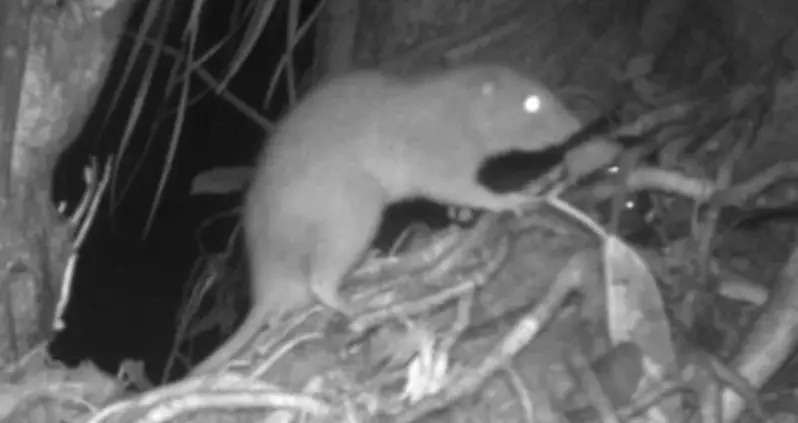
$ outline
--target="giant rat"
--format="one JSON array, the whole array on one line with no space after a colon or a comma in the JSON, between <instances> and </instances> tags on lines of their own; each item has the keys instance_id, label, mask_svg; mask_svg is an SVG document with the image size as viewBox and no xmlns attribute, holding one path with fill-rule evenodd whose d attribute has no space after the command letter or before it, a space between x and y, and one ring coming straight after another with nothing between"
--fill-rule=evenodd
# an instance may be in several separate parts
<instances>
[{"instance_id":1,"label":"giant rat","mask_svg":"<svg viewBox=\"0 0 798 423\"><path fill-rule=\"evenodd\" d=\"M361 259L378 229L384 208L395 202L421 196L436 202L497 212L520 209L530 198L517 192L497 193L477 183L477 169L486 157L509 150L540 151L561 146L582 124L543 83L501 64L476 64L409 77L392 76L376 71L358 71L326 80L309 93L278 124L267 147L261 155L243 207L243 222L250 266L252 308L242 325L226 343L191 372L195 375L210 372L224 365L257 335L262 325L316 301L349 316L349 308L337 291L343 278Z\"/></svg>"}]
</instances>

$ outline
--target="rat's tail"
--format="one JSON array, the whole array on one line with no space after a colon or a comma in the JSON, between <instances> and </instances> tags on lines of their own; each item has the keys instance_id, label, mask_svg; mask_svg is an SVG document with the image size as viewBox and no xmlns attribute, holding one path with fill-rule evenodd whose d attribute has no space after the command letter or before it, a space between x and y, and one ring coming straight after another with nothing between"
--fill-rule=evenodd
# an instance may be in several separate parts
<instances>
[{"instance_id":1,"label":"rat's tail","mask_svg":"<svg viewBox=\"0 0 798 423\"><path fill-rule=\"evenodd\" d=\"M190 376L198 376L219 370L240 352L253 340L257 337L271 312L268 307L264 307L256 303L255 307L251 309L243 323L225 343L191 370Z\"/></svg>"},{"instance_id":2,"label":"rat's tail","mask_svg":"<svg viewBox=\"0 0 798 423\"><path fill-rule=\"evenodd\" d=\"M191 370L190 376L197 376L219 370L238 354L251 342L256 339L269 320L280 316L288 312L296 310L307 304L311 294L303 283L290 279L281 284L268 284L259 286L255 291L252 300L253 306L242 324L225 343ZM260 291L265 288L267 292Z\"/></svg>"}]
</instances>

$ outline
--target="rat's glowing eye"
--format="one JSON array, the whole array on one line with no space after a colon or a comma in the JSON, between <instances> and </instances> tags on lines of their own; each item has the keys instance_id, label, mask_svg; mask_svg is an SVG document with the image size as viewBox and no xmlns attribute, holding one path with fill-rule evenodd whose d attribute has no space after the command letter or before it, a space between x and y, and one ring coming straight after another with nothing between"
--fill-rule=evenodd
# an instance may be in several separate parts
<instances>
[{"instance_id":1,"label":"rat's glowing eye","mask_svg":"<svg viewBox=\"0 0 798 423\"><path fill-rule=\"evenodd\" d=\"M540 109L542 105L542 99L537 95L530 95L525 98L524 103L524 107L525 111L529 114L533 114L537 113Z\"/></svg>"}]
</instances>

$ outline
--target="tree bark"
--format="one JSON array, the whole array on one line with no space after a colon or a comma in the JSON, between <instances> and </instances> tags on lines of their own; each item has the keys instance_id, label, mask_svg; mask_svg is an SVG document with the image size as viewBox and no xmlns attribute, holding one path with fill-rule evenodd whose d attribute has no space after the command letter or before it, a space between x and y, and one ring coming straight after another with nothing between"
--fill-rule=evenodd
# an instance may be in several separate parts
<instances>
[{"instance_id":1,"label":"tree bark","mask_svg":"<svg viewBox=\"0 0 798 423\"><path fill-rule=\"evenodd\" d=\"M0 3L0 49L3 53L3 69L0 75L0 143L0 251L0 341L1 363L14 361L51 335L55 307L61 290L61 277L72 248L71 229L59 215L51 201L52 173L59 155L77 135L86 120L97 97L133 2L133 0L65 2L61 5L23 0L5 0Z\"/></svg>"}]
</instances>

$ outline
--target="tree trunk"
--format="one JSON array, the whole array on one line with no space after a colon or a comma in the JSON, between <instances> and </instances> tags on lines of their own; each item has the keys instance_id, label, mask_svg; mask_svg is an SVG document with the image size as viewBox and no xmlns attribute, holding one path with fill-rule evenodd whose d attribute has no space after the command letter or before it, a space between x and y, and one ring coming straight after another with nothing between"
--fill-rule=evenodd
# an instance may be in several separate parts
<instances>
[{"instance_id":1,"label":"tree trunk","mask_svg":"<svg viewBox=\"0 0 798 423\"><path fill-rule=\"evenodd\" d=\"M0 349L3 363L16 360L52 334L55 307L60 297L63 271L72 249L72 228L60 217L51 201L52 173L59 155L80 131L98 95L132 4L133 0L64 2L58 7L47 1L3 0L0 4L0 51L4 52L0 77L0 213L0 268L5 269L0 275Z\"/></svg>"}]
</instances>

